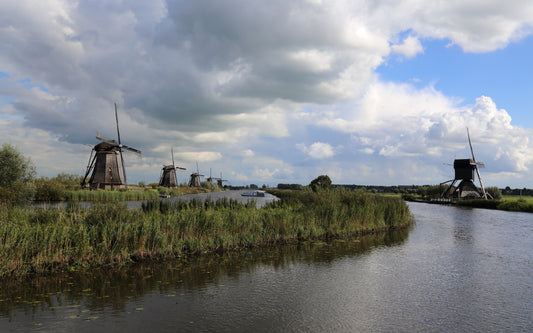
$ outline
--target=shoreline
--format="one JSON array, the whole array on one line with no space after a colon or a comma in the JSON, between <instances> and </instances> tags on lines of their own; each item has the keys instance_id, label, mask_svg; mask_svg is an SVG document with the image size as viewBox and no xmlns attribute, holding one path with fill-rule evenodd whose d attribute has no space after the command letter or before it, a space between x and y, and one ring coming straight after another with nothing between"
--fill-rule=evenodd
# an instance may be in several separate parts
<instances>
[{"instance_id":1,"label":"shoreline","mask_svg":"<svg viewBox=\"0 0 533 333\"><path fill-rule=\"evenodd\" d=\"M428 200L413 198L404 198L405 201L431 204L450 205L450 206L463 207L486 209L514 212L533 213L533 203L528 203L527 201L518 199L519 200L488 200L482 199L460 200L453 201L439 200Z\"/></svg>"}]
</instances>

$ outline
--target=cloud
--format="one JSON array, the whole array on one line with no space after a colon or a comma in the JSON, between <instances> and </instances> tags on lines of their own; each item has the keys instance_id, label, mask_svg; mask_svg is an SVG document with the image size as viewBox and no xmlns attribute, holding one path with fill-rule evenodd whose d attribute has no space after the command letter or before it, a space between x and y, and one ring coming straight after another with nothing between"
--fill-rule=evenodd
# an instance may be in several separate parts
<instances>
[{"instance_id":1,"label":"cloud","mask_svg":"<svg viewBox=\"0 0 533 333\"><path fill-rule=\"evenodd\" d=\"M423 49L422 45L419 40L419 39L413 36L408 36L408 37L404 39L402 44L392 45L391 49L392 49L393 52L404 55L407 58L411 58L415 56L420 53L423 53Z\"/></svg>"},{"instance_id":2,"label":"cloud","mask_svg":"<svg viewBox=\"0 0 533 333\"><path fill-rule=\"evenodd\" d=\"M296 146L311 157L317 159L323 159L332 157L335 155L334 148L330 145L326 143L319 142L315 142L308 147L302 144Z\"/></svg>"},{"instance_id":3,"label":"cloud","mask_svg":"<svg viewBox=\"0 0 533 333\"><path fill-rule=\"evenodd\" d=\"M113 138L116 131L112 104L118 103L121 134L125 143L143 151L143 160L129 159L129 179L146 176L146 169L169 158L169 148L174 147L175 157L192 164L196 160L230 170L236 179L269 181L314 179L317 172L335 172L337 179L352 182L360 181L361 175L386 182L392 180L394 167L401 158L419 159L418 165L432 165L464 148L464 127L469 126L479 148L479 154L488 156L498 172L530 172L532 154L530 130L511 126L510 113L497 107L489 96L480 97L474 105L463 105L461 100L444 95L432 86L417 88L408 84L383 82L373 73L393 52L409 58L423 55L423 43L429 39L444 39L468 52L488 52L499 49L530 34L533 22L533 3L516 1L502 4L492 1L447 1L436 4L425 1L411 0L384 3L372 1L271 1L263 3L236 0L121 2L75 2L58 0L0 2L0 61L4 75L0 76L0 120L5 131L0 132L0 141L14 140L39 161L41 172L51 176L57 169L57 158L65 159L64 168L70 171L83 170L87 156L83 143L96 144L95 130ZM357 159L363 172L349 170Z\"/></svg>"}]
</instances>

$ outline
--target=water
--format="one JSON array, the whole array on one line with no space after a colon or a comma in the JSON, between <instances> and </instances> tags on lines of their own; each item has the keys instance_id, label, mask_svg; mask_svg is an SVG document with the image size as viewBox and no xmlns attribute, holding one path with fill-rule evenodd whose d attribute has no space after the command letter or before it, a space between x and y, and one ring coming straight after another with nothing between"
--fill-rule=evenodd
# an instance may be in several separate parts
<instances>
[{"instance_id":1,"label":"water","mask_svg":"<svg viewBox=\"0 0 533 333\"><path fill-rule=\"evenodd\" d=\"M500 331L533 331L533 214L528 214L411 203L410 208L417 222L412 229L342 241L311 242L274 248L249 250L188 260L133 265L119 269L110 269L40 278L27 281L2 281L0 299L0 331L83 332L177 331L202 332L388 332L466 331L473 332Z\"/></svg>"}]
</instances>

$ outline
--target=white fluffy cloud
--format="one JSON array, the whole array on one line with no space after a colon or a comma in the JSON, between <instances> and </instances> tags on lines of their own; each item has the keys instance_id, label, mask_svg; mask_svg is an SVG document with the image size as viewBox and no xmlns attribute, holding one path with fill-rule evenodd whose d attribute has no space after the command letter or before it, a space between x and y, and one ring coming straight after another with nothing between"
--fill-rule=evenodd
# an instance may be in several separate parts
<instances>
[{"instance_id":1,"label":"white fluffy cloud","mask_svg":"<svg viewBox=\"0 0 533 333\"><path fill-rule=\"evenodd\" d=\"M304 153L308 154L311 157L315 159L324 159L333 157L335 153L333 148L330 144L319 142L315 142L308 147L303 144L300 144L296 146L301 149Z\"/></svg>"},{"instance_id":2,"label":"white fluffy cloud","mask_svg":"<svg viewBox=\"0 0 533 333\"><path fill-rule=\"evenodd\" d=\"M410 175L399 175L394 167L401 158L421 159L410 163L430 165L463 147L465 127L469 127L481 149L497 166L496 172L530 172L532 163L531 131L511 126L510 114L496 106L489 96L479 98L474 106L465 106L431 87L417 88L410 85L381 82L374 72L392 52L408 58L422 55L424 39L444 39L468 52L487 52L499 49L531 33L533 22L533 3L526 1L507 1L504 7L497 1L448 1L436 3L417 0L389 2L339 0L335 1L200 1L75 2L59 0L9 0L0 2L0 119L5 130L0 133L0 141L14 141L39 161L38 172L50 175L55 172L58 156L65 156L65 171L83 170L85 162L84 143L95 144L95 130L111 137L116 130L113 118L113 103L118 102L122 133L126 143L143 151L143 160L131 159L131 180L150 176L145 169L168 158L168 148L173 146L177 157L191 164L196 160L212 164L241 180L284 181L304 181L330 169L342 182L361 181L363 176L386 182ZM42 155L34 149L36 143L23 134L39 135ZM353 160L369 158L358 162L362 171L352 171Z\"/></svg>"},{"instance_id":3,"label":"white fluffy cloud","mask_svg":"<svg viewBox=\"0 0 533 333\"><path fill-rule=\"evenodd\" d=\"M391 47L393 52L395 52L403 55L408 58L411 58L415 56L420 53L423 53L423 47L418 38L417 38L413 36L407 36L409 37L405 38L401 44L394 45Z\"/></svg>"}]
</instances>

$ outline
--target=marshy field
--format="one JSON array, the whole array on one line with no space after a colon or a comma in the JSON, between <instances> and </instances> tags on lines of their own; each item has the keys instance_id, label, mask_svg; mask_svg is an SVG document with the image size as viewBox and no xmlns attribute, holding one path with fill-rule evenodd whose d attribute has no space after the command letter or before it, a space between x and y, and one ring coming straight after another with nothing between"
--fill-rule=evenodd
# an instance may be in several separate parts
<instances>
[{"instance_id":1,"label":"marshy field","mask_svg":"<svg viewBox=\"0 0 533 333\"><path fill-rule=\"evenodd\" d=\"M17 207L3 207L0 211L0 235L3 245L0 249L0 276L18 276L27 274L77 270L106 265L113 265L142 260L181 257L270 244L278 244L301 240L344 237L405 227L411 224L413 220L406 203L400 198L380 196L361 191L338 190L316 191L273 190L269 192L282 200L267 204L265 208L257 209L254 203L240 203L234 200L201 201L197 200L172 202L156 200L148 201L137 209L127 209L124 203L98 203L87 209L73 202L62 209L32 209Z\"/></svg>"}]
</instances>

